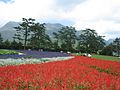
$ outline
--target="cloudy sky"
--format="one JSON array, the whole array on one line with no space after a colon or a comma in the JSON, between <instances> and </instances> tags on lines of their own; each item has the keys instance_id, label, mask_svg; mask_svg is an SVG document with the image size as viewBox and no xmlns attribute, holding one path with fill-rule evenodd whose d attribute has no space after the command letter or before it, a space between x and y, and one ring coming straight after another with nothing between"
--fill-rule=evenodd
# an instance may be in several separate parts
<instances>
[{"instance_id":1,"label":"cloudy sky","mask_svg":"<svg viewBox=\"0 0 120 90\"><path fill-rule=\"evenodd\" d=\"M0 0L0 27L2 26L9 21L17 21L17 22L21 21L23 17L25 18L29 18L29 17L33 18L42 23L42 22L49 23L60 23L64 25L72 26L76 27L77 30L86 29L86 28L95 29L99 35L105 35L106 37L105 39L120 37L120 0Z\"/></svg>"}]
</instances>

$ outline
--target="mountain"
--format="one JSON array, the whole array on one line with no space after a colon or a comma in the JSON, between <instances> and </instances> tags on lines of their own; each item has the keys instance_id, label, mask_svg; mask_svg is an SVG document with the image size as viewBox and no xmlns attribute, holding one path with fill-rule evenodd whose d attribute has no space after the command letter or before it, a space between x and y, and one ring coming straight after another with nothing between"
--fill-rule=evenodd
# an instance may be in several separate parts
<instances>
[{"instance_id":1,"label":"mountain","mask_svg":"<svg viewBox=\"0 0 120 90\"><path fill-rule=\"evenodd\" d=\"M106 45L108 45L114 41L116 39L110 39L106 41L105 40Z\"/></svg>"},{"instance_id":2,"label":"mountain","mask_svg":"<svg viewBox=\"0 0 120 90\"><path fill-rule=\"evenodd\" d=\"M3 38L3 40L7 40L8 39L10 41L12 41L15 33L16 33L16 30L13 28L18 26L20 22L17 22L11 21L7 23L2 27L0 28L0 32ZM57 23L46 23L45 25L46 29L46 33L51 37L53 38L53 32L58 32L64 25ZM105 41L106 45L108 45L114 41L114 39L110 39ZM80 35L81 31L77 31L76 34L78 37Z\"/></svg>"},{"instance_id":3,"label":"mountain","mask_svg":"<svg viewBox=\"0 0 120 90\"><path fill-rule=\"evenodd\" d=\"M8 40L7 39L11 41L13 40L13 37L16 32L17 31L13 28L18 26L20 22L17 22L11 21L7 23L4 25L4 26L0 28L0 32L4 40ZM46 29L46 33L51 37L53 37L53 32L58 32L64 25L57 23L46 23L45 25ZM105 40L106 45L108 45L114 41L114 39L110 39L106 41ZM80 35L81 31L77 31L76 34L78 37Z\"/></svg>"},{"instance_id":4,"label":"mountain","mask_svg":"<svg viewBox=\"0 0 120 90\"><path fill-rule=\"evenodd\" d=\"M19 25L19 24L20 23L11 21L9 22L2 27L0 28L0 32L3 38L3 40L6 40L7 39L11 41L12 40L14 39L12 38L16 32L17 31L13 28Z\"/></svg>"},{"instance_id":5,"label":"mountain","mask_svg":"<svg viewBox=\"0 0 120 90\"><path fill-rule=\"evenodd\" d=\"M65 27L61 24L57 23L51 24L52 23L49 23L45 24L46 29L46 33L50 36L53 37L53 32L57 32L63 27Z\"/></svg>"},{"instance_id":6,"label":"mountain","mask_svg":"<svg viewBox=\"0 0 120 90\"><path fill-rule=\"evenodd\" d=\"M17 31L13 28L19 26L19 22L15 22L11 21L9 22L2 27L0 28L0 32L4 40L8 40L7 39L11 41L12 40L14 39L12 38L16 32ZM52 33L54 32L58 32L59 31L61 27L62 27L64 26L58 23L53 24L49 23L48 23L45 25L46 29L46 33L51 36L53 36Z\"/></svg>"},{"instance_id":7,"label":"mountain","mask_svg":"<svg viewBox=\"0 0 120 90\"><path fill-rule=\"evenodd\" d=\"M16 32L17 31L13 28L16 27L19 25L19 22L15 22L11 21L7 23L2 27L0 28L0 32L4 40L8 40L7 39L11 41L13 40L13 37ZM53 32L58 32L64 25L57 23L46 23L45 25L46 29L46 33L51 37L53 37ZM80 33L80 31L77 31L76 35L79 35Z\"/></svg>"},{"instance_id":8,"label":"mountain","mask_svg":"<svg viewBox=\"0 0 120 90\"><path fill-rule=\"evenodd\" d=\"M13 30L14 28L12 27L15 27L19 25L19 22L17 22L11 21L7 23L2 27L1 26L0 31L2 31Z\"/></svg>"}]
</instances>

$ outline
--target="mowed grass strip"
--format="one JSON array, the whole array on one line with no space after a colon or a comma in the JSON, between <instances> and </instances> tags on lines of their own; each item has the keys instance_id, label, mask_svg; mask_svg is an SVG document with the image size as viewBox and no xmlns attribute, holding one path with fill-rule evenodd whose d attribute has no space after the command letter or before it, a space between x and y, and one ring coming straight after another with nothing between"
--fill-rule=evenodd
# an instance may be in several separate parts
<instances>
[{"instance_id":1,"label":"mowed grass strip","mask_svg":"<svg viewBox=\"0 0 120 90\"><path fill-rule=\"evenodd\" d=\"M109 60L116 61L120 61L120 58L112 56L108 56L102 55L92 54L92 58L95 58L105 60Z\"/></svg>"},{"instance_id":2,"label":"mowed grass strip","mask_svg":"<svg viewBox=\"0 0 120 90\"><path fill-rule=\"evenodd\" d=\"M92 54L92 58L100 59L105 60L118 61L120 61L120 58L113 56L101 55L96 54ZM81 53L71 53L74 55L80 56L84 54Z\"/></svg>"},{"instance_id":3,"label":"mowed grass strip","mask_svg":"<svg viewBox=\"0 0 120 90\"><path fill-rule=\"evenodd\" d=\"M0 50L0 54L18 54L18 52L14 50L1 49Z\"/></svg>"}]
</instances>

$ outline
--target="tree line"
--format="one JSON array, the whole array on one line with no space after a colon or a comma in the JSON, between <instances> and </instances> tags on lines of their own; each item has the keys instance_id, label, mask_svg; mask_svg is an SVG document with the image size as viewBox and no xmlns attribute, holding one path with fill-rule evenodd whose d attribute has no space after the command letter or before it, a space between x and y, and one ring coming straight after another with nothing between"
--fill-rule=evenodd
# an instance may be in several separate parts
<instances>
[{"instance_id":1,"label":"tree line","mask_svg":"<svg viewBox=\"0 0 120 90\"><path fill-rule=\"evenodd\" d=\"M113 42L106 46L101 50L100 54L104 55L115 56L120 56L120 37L118 38L116 38Z\"/></svg>"},{"instance_id":2,"label":"tree line","mask_svg":"<svg viewBox=\"0 0 120 90\"><path fill-rule=\"evenodd\" d=\"M40 24L34 20L36 19L28 18L29 19L23 18L21 23L17 27L13 27L16 29L16 32L13 38L13 41L11 42L10 43L7 39L4 43L0 33L0 47L3 48L20 49L25 49L23 50L30 49L34 49L38 50L41 49L55 51L63 51L80 52L93 53L97 53L101 52L101 54L104 54L106 46L105 43L104 36L102 36L98 35L96 31L92 29L86 28L88 29L82 30L79 36L76 35L76 29L74 27L70 26L66 26L62 27L59 31L55 33L54 31L53 36L55 37L51 38L48 34L47 36L46 31L45 23Z\"/></svg>"}]
</instances>

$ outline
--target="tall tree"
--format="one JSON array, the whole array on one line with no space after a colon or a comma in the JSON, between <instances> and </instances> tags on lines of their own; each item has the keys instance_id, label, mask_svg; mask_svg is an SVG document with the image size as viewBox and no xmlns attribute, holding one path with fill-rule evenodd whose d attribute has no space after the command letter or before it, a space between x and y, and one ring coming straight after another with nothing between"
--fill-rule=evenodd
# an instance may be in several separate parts
<instances>
[{"instance_id":1,"label":"tall tree","mask_svg":"<svg viewBox=\"0 0 120 90\"><path fill-rule=\"evenodd\" d=\"M35 19L29 18L30 19L23 18L22 21L21 25L20 23L18 27L15 27L15 28L17 32L15 35L15 39L16 38L19 40L23 40L24 44L24 49L26 49L27 41L29 41L29 38L28 38L30 35L30 28L34 23Z\"/></svg>"},{"instance_id":2,"label":"tall tree","mask_svg":"<svg viewBox=\"0 0 120 90\"><path fill-rule=\"evenodd\" d=\"M51 41L49 37L45 32L46 31L45 24L45 23L42 24L38 23L34 23L36 24L32 25L31 29L32 33L31 40L31 45L35 48L41 49L48 48L50 45ZM49 42L49 46L48 44Z\"/></svg>"},{"instance_id":3,"label":"tall tree","mask_svg":"<svg viewBox=\"0 0 120 90\"><path fill-rule=\"evenodd\" d=\"M108 45L103 48L100 52L101 55L107 55L112 56L113 55L114 45L113 47L112 43Z\"/></svg>"},{"instance_id":4,"label":"tall tree","mask_svg":"<svg viewBox=\"0 0 120 90\"><path fill-rule=\"evenodd\" d=\"M3 39L1 35L1 32L0 35L0 48L2 48L3 44Z\"/></svg>"},{"instance_id":5,"label":"tall tree","mask_svg":"<svg viewBox=\"0 0 120 90\"><path fill-rule=\"evenodd\" d=\"M11 42L10 48L11 46L11 49L18 49L19 47L18 43L14 40Z\"/></svg>"},{"instance_id":6,"label":"tall tree","mask_svg":"<svg viewBox=\"0 0 120 90\"><path fill-rule=\"evenodd\" d=\"M120 38L116 38L113 43L116 48L115 49L118 55L116 56L120 56Z\"/></svg>"},{"instance_id":7,"label":"tall tree","mask_svg":"<svg viewBox=\"0 0 120 90\"><path fill-rule=\"evenodd\" d=\"M45 34L44 42L45 44L44 50L45 49L51 50L53 47L53 43L50 37L48 36L50 35Z\"/></svg>"},{"instance_id":8,"label":"tall tree","mask_svg":"<svg viewBox=\"0 0 120 90\"><path fill-rule=\"evenodd\" d=\"M60 49L59 42L58 38L59 40L59 38L57 33L53 32L54 38L53 42L53 46L54 50L59 50Z\"/></svg>"},{"instance_id":9,"label":"tall tree","mask_svg":"<svg viewBox=\"0 0 120 90\"><path fill-rule=\"evenodd\" d=\"M3 42L3 47L7 49L11 48L10 47L10 43L11 44L9 40L8 39Z\"/></svg>"},{"instance_id":10,"label":"tall tree","mask_svg":"<svg viewBox=\"0 0 120 90\"><path fill-rule=\"evenodd\" d=\"M80 46L84 52L90 53L94 53L92 52L97 53L97 51L102 49L103 48L105 44L104 41L103 36L99 36L95 30L89 29L85 29L87 30L82 30L82 32L79 37L78 39L79 43L79 44L78 48Z\"/></svg>"},{"instance_id":11,"label":"tall tree","mask_svg":"<svg viewBox=\"0 0 120 90\"><path fill-rule=\"evenodd\" d=\"M23 39L22 35L23 37L23 32L21 32L21 30L20 26L16 27L13 27L16 29L16 33L14 35L13 40L18 40L18 42L21 42Z\"/></svg>"},{"instance_id":12,"label":"tall tree","mask_svg":"<svg viewBox=\"0 0 120 90\"><path fill-rule=\"evenodd\" d=\"M54 33L55 37L58 41L62 49L66 50L71 51L74 49L74 46L76 42L76 32L75 28L70 26L71 27L66 26L64 27L62 27L60 31L57 32L59 33Z\"/></svg>"}]
</instances>

